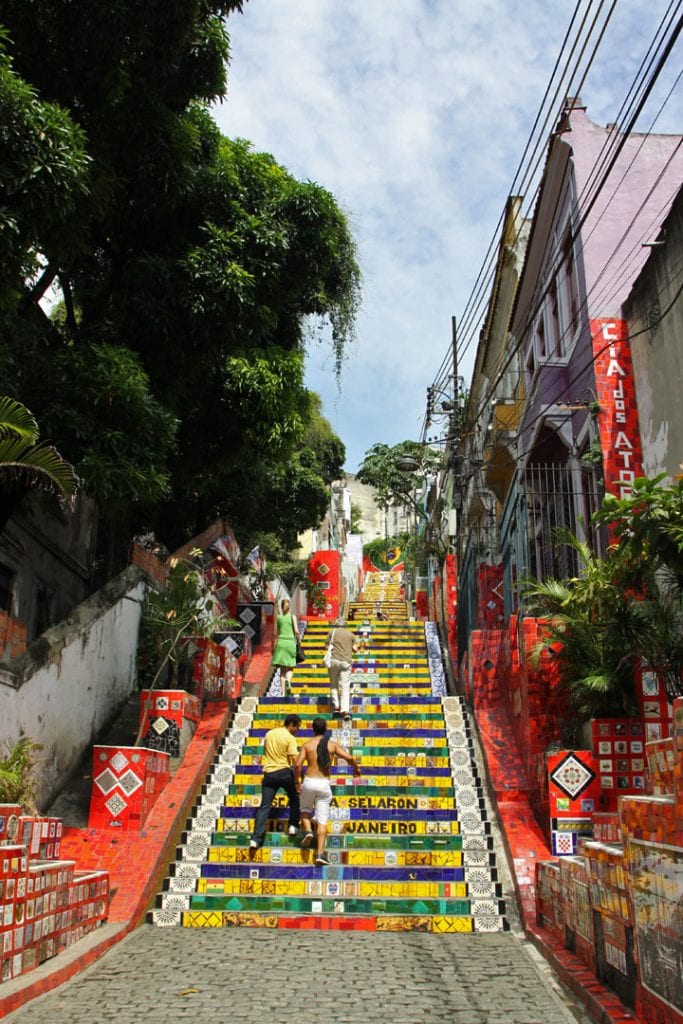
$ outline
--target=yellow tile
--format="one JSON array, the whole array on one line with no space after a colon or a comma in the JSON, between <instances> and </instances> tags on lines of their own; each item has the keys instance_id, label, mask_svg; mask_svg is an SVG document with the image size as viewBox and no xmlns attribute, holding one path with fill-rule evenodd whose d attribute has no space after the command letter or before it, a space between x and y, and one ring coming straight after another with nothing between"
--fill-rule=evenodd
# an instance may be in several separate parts
<instances>
[{"instance_id":1,"label":"yellow tile","mask_svg":"<svg viewBox=\"0 0 683 1024\"><path fill-rule=\"evenodd\" d=\"M473 932L473 921L470 917L450 916L434 916L432 919L432 931L440 933L469 933Z\"/></svg>"},{"instance_id":2,"label":"yellow tile","mask_svg":"<svg viewBox=\"0 0 683 1024\"><path fill-rule=\"evenodd\" d=\"M190 928L211 927L222 927L223 922L222 917L222 912L218 911L184 911L182 915L182 926Z\"/></svg>"},{"instance_id":3,"label":"yellow tile","mask_svg":"<svg viewBox=\"0 0 683 1024\"><path fill-rule=\"evenodd\" d=\"M456 851L436 850L431 852L431 865L437 867L457 867L462 866L463 860L463 856L461 851Z\"/></svg>"}]
</instances>

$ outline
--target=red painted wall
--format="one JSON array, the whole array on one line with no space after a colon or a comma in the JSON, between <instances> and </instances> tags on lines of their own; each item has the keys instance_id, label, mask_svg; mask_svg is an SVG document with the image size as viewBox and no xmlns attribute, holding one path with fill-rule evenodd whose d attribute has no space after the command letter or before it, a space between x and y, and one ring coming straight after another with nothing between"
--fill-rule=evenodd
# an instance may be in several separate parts
<instances>
[{"instance_id":1,"label":"red painted wall","mask_svg":"<svg viewBox=\"0 0 683 1024\"><path fill-rule=\"evenodd\" d=\"M311 582L322 587L326 598L326 604L324 610L316 610L309 598L307 610L307 617L329 619L338 617L343 600L343 592L341 570L341 560L339 551L330 549L315 552L309 560L308 569L308 577Z\"/></svg>"}]
</instances>

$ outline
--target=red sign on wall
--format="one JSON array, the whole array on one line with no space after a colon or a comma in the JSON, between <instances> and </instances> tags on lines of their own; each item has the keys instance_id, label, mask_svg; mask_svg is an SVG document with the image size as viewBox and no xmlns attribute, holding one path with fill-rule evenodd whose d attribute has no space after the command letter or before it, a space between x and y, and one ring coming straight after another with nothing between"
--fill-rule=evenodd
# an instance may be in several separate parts
<instances>
[{"instance_id":1,"label":"red sign on wall","mask_svg":"<svg viewBox=\"0 0 683 1024\"><path fill-rule=\"evenodd\" d=\"M626 322L621 319L597 319L590 321L599 411L598 422L603 459L606 491L620 499L631 494L634 480L642 475L642 452L631 353Z\"/></svg>"}]
</instances>

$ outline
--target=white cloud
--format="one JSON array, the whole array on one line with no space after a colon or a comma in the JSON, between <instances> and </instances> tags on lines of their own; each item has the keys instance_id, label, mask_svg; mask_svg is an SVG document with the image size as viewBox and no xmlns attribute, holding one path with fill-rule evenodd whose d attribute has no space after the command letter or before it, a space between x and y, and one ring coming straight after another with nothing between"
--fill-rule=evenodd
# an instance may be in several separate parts
<instances>
[{"instance_id":1,"label":"white cloud","mask_svg":"<svg viewBox=\"0 0 683 1024\"><path fill-rule=\"evenodd\" d=\"M523 5L506 0L248 0L243 15L229 18L232 54L228 100L214 112L224 133L248 138L300 178L315 180L333 192L349 216L357 239L364 278L364 301L358 324L358 340L345 363L341 397L337 393L329 350L315 343L310 349L307 384L322 395L325 412L347 447L347 467L353 471L371 444L419 436L427 390L449 350L451 315L463 312L491 241L574 7L565 0L529 0ZM645 13L639 0L621 0L591 76L581 90L590 117L601 123L615 119L644 49L666 7L666 0L652 0ZM680 131L683 101L680 88L666 110L659 130ZM461 369L468 376L471 370L474 342ZM681 67L681 48L671 56L670 67Z\"/></svg>"}]
</instances>

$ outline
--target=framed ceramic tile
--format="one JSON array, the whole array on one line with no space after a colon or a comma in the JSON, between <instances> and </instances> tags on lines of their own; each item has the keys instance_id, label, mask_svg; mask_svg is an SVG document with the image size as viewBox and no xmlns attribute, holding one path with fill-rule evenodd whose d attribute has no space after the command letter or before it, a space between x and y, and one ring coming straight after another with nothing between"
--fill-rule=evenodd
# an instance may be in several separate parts
<instances>
[{"instance_id":1,"label":"framed ceramic tile","mask_svg":"<svg viewBox=\"0 0 683 1024\"><path fill-rule=\"evenodd\" d=\"M614 750L616 754L628 754L628 742L621 740L623 741L616 741L614 745Z\"/></svg>"},{"instance_id":2,"label":"framed ceramic tile","mask_svg":"<svg viewBox=\"0 0 683 1024\"><path fill-rule=\"evenodd\" d=\"M631 741L631 754L643 754L643 745L642 741Z\"/></svg>"},{"instance_id":3,"label":"framed ceramic tile","mask_svg":"<svg viewBox=\"0 0 683 1024\"><path fill-rule=\"evenodd\" d=\"M629 731L631 736L643 736L643 723L637 720L633 720L630 722Z\"/></svg>"},{"instance_id":4,"label":"framed ceramic tile","mask_svg":"<svg viewBox=\"0 0 683 1024\"><path fill-rule=\"evenodd\" d=\"M617 722L614 726L614 735L618 736L622 736L626 735L627 730L626 723L622 722Z\"/></svg>"},{"instance_id":5,"label":"framed ceramic tile","mask_svg":"<svg viewBox=\"0 0 683 1024\"><path fill-rule=\"evenodd\" d=\"M611 754L612 750L612 745L610 741L600 741L598 745L598 753L601 755Z\"/></svg>"},{"instance_id":6,"label":"framed ceramic tile","mask_svg":"<svg viewBox=\"0 0 683 1024\"><path fill-rule=\"evenodd\" d=\"M618 759L616 762L616 772L628 772L632 769L630 768L631 763L629 759Z\"/></svg>"},{"instance_id":7,"label":"framed ceramic tile","mask_svg":"<svg viewBox=\"0 0 683 1024\"><path fill-rule=\"evenodd\" d=\"M618 789L630 789L630 781L628 776L618 775L616 781Z\"/></svg>"},{"instance_id":8,"label":"framed ceramic tile","mask_svg":"<svg viewBox=\"0 0 683 1024\"><path fill-rule=\"evenodd\" d=\"M608 759L601 759L599 762L599 770L601 773L613 771L613 761Z\"/></svg>"},{"instance_id":9,"label":"framed ceramic tile","mask_svg":"<svg viewBox=\"0 0 683 1024\"><path fill-rule=\"evenodd\" d=\"M603 789L610 789L614 788L614 781L611 775L601 775L600 777L601 785Z\"/></svg>"},{"instance_id":10,"label":"framed ceramic tile","mask_svg":"<svg viewBox=\"0 0 683 1024\"><path fill-rule=\"evenodd\" d=\"M659 681L655 672L651 671L644 671L642 674L642 692L644 697L653 696L657 696L659 693Z\"/></svg>"}]
</instances>

